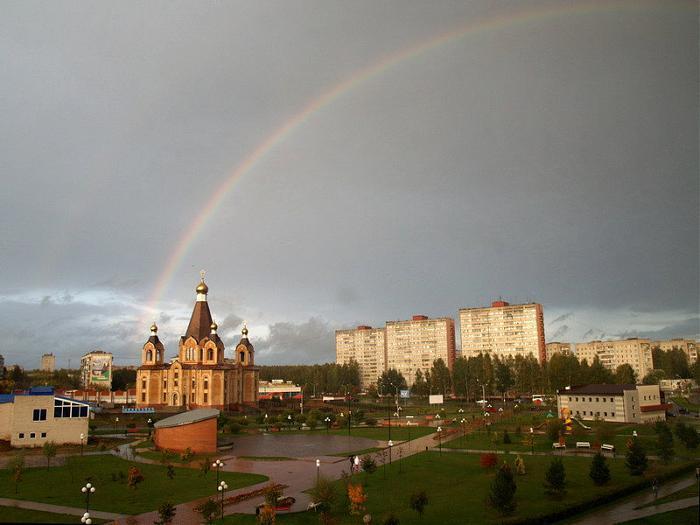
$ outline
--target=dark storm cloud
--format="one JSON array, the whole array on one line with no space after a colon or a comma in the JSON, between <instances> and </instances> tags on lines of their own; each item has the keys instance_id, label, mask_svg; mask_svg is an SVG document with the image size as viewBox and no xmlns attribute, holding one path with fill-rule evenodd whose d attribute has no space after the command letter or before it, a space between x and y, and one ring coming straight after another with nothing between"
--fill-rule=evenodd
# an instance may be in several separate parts
<instances>
[{"instance_id":1,"label":"dark storm cloud","mask_svg":"<svg viewBox=\"0 0 700 525\"><path fill-rule=\"evenodd\" d=\"M9 312L0 329L35 357L57 344L77 354L98 344L136 355L148 327L138 324L129 342L120 341L112 319L160 318L172 351L188 320L199 269L205 267L213 296L221 300L214 316L243 316L260 326L274 326L266 359L333 359L332 329L360 318L373 325L418 313L456 316L458 307L488 305L493 298L544 303L547 327L567 322L567 338L579 340L636 329L686 335L688 320L698 315L700 192L698 157L698 7L691 3L658 1L609 10L602 1L591 13L546 17L472 33L411 57L365 80L306 118L240 177L187 249L162 297L153 305L146 304L180 242L225 179L261 142L330 87L388 56L486 16L518 20L518 12L577 4L553 1L526 1L434 3L406 1L334 3L189 2L51 3L26 1L4 3L0 26L0 174L0 283L7 296L29 295L33 327L51 325L52 333L19 339L27 324ZM282 334L297 342L308 319L317 319L318 341L304 354L281 340ZM634 326L628 312L644 314L646 328ZM83 302L89 290L103 299ZM92 325L86 320L91 310L99 314ZM108 302L109 293L129 299ZM599 311L589 323L582 314Z\"/></svg>"},{"instance_id":2,"label":"dark storm cloud","mask_svg":"<svg viewBox=\"0 0 700 525\"><path fill-rule=\"evenodd\" d=\"M255 343L256 357L256 363L263 364L302 364L319 363L333 361L335 356L335 331L323 319L312 318L305 322L298 324L282 322L270 325L268 338Z\"/></svg>"},{"instance_id":3,"label":"dark storm cloud","mask_svg":"<svg viewBox=\"0 0 700 525\"><path fill-rule=\"evenodd\" d=\"M623 338L634 337L649 338L655 340L671 339L680 335L678 334L685 334L685 337L696 339L700 339L700 317L692 317L659 329L653 330L637 330L627 331L617 334L616 337Z\"/></svg>"}]
</instances>

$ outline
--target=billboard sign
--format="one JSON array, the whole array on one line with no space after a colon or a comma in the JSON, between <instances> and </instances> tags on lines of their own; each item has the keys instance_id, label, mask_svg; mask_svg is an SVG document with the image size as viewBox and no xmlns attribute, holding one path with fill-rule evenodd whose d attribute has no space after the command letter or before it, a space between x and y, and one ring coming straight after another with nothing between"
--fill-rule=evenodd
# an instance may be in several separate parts
<instances>
[{"instance_id":1,"label":"billboard sign","mask_svg":"<svg viewBox=\"0 0 700 525\"><path fill-rule=\"evenodd\" d=\"M442 395L430 395L429 398L429 404L433 405L434 404L443 404L444 400Z\"/></svg>"},{"instance_id":2,"label":"billboard sign","mask_svg":"<svg viewBox=\"0 0 700 525\"><path fill-rule=\"evenodd\" d=\"M98 384L111 382L111 356L94 356L90 359L89 366L89 383L96 383Z\"/></svg>"},{"instance_id":3,"label":"billboard sign","mask_svg":"<svg viewBox=\"0 0 700 525\"><path fill-rule=\"evenodd\" d=\"M410 390L406 389L402 389L401 391L400 389L400 398L405 399L411 398L410 397Z\"/></svg>"}]
</instances>

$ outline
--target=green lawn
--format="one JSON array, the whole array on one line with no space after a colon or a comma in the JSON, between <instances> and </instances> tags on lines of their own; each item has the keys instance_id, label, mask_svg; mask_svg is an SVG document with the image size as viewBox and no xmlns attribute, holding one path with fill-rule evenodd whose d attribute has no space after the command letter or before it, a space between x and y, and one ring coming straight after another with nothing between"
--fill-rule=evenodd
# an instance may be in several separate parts
<instances>
[{"instance_id":1,"label":"green lawn","mask_svg":"<svg viewBox=\"0 0 700 525\"><path fill-rule=\"evenodd\" d=\"M674 523L677 524L689 524L698 523L698 511L697 507L689 507L689 508L657 514L649 517L624 522L619 525L666 525Z\"/></svg>"},{"instance_id":2,"label":"green lawn","mask_svg":"<svg viewBox=\"0 0 700 525\"><path fill-rule=\"evenodd\" d=\"M628 476L623 460L609 461L613 480L606 487L596 487L588 477L590 458L563 457L568 483L566 496L561 500L555 500L546 495L542 485L545 471L552 459L547 457L525 457L527 475L517 477L517 509L511 516L504 518L485 503L494 471L484 471L479 465L479 455L444 453L429 451L407 458L399 465L396 461L388 468L385 480L382 466L371 476L360 475L355 477L359 481L367 480L367 510L379 524L390 511L394 513L402 523L441 524L483 523L490 524L509 523L527 518L535 519L570 506L579 504L641 482L648 483L642 478ZM409 498L412 492L426 490L429 502L422 520L408 507ZM282 525L299 525L316 521L307 512L279 516L277 522ZM345 498L341 495L337 507L338 525L358 524L358 519L347 515ZM226 524L254 524L253 516L228 516ZM667 469L660 468L648 475L658 476ZM501 456L499 460L513 461L513 456Z\"/></svg>"},{"instance_id":3,"label":"green lawn","mask_svg":"<svg viewBox=\"0 0 700 525\"><path fill-rule=\"evenodd\" d=\"M16 507L2 506L0 509L0 523L80 523L80 517L69 515L22 509ZM96 524L105 523L105 520L101 520L93 518L91 523Z\"/></svg>"},{"instance_id":4,"label":"green lawn","mask_svg":"<svg viewBox=\"0 0 700 525\"><path fill-rule=\"evenodd\" d=\"M174 480L167 479L165 467L159 465L135 464L145 479L135 490L127 487L126 476L131 462L109 455L70 458L66 466L46 468L34 468L25 470L17 495L8 470L0 470L0 496L77 507L81 507L86 503L80 490L89 476L97 490L91 498L91 509L127 514L136 514L156 509L163 502L179 503L215 494L216 474L211 471L205 478L198 470L176 467ZM220 478L226 481L230 489L242 487L265 481L265 476L243 473L222 473ZM118 474L123 472L123 478Z\"/></svg>"}]
</instances>

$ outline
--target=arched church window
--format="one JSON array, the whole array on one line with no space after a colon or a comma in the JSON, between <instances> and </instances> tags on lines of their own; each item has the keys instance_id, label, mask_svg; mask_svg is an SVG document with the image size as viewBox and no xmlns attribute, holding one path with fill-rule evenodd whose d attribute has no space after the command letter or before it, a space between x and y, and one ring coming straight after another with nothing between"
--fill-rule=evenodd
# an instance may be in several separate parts
<instances>
[{"instance_id":1,"label":"arched church window","mask_svg":"<svg viewBox=\"0 0 700 525\"><path fill-rule=\"evenodd\" d=\"M208 379L209 378L205 377L203 382L203 386L204 390L207 390L208 388Z\"/></svg>"},{"instance_id":2,"label":"arched church window","mask_svg":"<svg viewBox=\"0 0 700 525\"><path fill-rule=\"evenodd\" d=\"M213 360L213 352L211 348L209 348L207 352L207 359L209 360Z\"/></svg>"},{"instance_id":3,"label":"arched church window","mask_svg":"<svg viewBox=\"0 0 700 525\"><path fill-rule=\"evenodd\" d=\"M202 361L203 359L203 349L200 349L199 352L199 361Z\"/></svg>"},{"instance_id":4,"label":"arched church window","mask_svg":"<svg viewBox=\"0 0 700 525\"><path fill-rule=\"evenodd\" d=\"M242 351L240 353L240 361L243 365L245 361L245 353L246 352Z\"/></svg>"},{"instance_id":5,"label":"arched church window","mask_svg":"<svg viewBox=\"0 0 700 525\"><path fill-rule=\"evenodd\" d=\"M152 361L152 357L153 355L151 350L149 349L146 354L146 360L148 361Z\"/></svg>"}]
</instances>

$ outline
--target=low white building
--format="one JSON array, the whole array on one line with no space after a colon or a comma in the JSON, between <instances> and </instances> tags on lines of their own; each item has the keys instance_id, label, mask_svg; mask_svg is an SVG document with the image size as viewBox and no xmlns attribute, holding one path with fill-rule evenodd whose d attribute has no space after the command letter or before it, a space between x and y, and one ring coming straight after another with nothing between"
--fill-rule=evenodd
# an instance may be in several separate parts
<instances>
[{"instance_id":1,"label":"low white building","mask_svg":"<svg viewBox=\"0 0 700 525\"><path fill-rule=\"evenodd\" d=\"M645 423L665 420L668 406L662 402L661 393L658 385L608 384L590 384L568 387L557 392L557 403L559 415L563 418L569 416L584 420L597 420L614 422L637 423Z\"/></svg>"},{"instance_id":2,"label":"low white building","mask_svg":"<svg viewBox=\"0 0 700 525\"><path fill-rule=\"evenodd\" d=\"M269 400L275 398L280 400L301 397L302 393L302 388L289 381L278 379L272 379L274 380L268 381L259 380L258 400Z\"/></svg>"},{"instance_id":3,"label":"low white building","mask_svg":"<svg viewBox=\"0 0 700 525\"><path fill-rule=\"evenodd\" d=\"M12 447L39 447L50 441L58 445L67 444L81 444L81 434L85 443L88 435L89 407L88 403L56 395L52 387L35 387L24 393L0 395L0 440L9 441Z\"/></svg>"}]
</instances>

